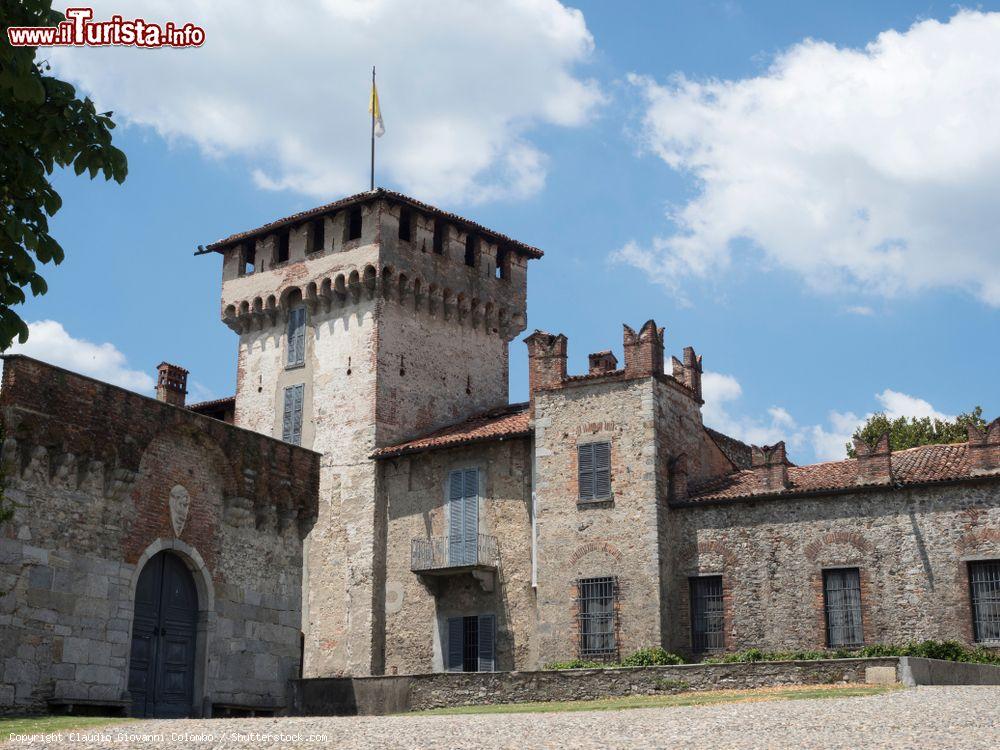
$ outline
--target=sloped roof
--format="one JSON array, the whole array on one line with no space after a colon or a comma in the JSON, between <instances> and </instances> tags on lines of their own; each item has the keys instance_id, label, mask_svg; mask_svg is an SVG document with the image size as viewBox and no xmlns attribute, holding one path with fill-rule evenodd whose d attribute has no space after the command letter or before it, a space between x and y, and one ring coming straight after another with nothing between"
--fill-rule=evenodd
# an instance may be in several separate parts
<instances>
[{"instance_id":1,"label":"sloped roof","mask_svg":"<svg viewBox=\"0 0 1000 750\"><path fill-rule=\"evenodd\" d=\"M526 436L530 435L528 403L517 403L479 415L467 420L441 429L417 439L394 445L380 448L373 452L372 458L386 458L435 449L453 447L466 444Z\"/></svg>"},{"instance_id":2,"label":"sloped roof","mask_svg":"<svg viewBox=\"0 0 1000 750\"><path fill-rule=\"evenodd\" d=\"M692 488L688 501L699 502L776 495L789 495L846 490L862 486L857 484L857 462L853 459L788 467L789 488L767 493L755 492L756 484L753 470L740 470ZM950 481L973 478L967 459L967 445L962 443L924 446L893 452L890 457L894 482L902 485Z\"/></svg>"},{"instance_id":3,"label":"sloped roof","mask_svg":"<svg viewBox=\"0 0 1000 750\"><path fill-rule=\"evenodd\" d=\"M220 252L226 247L243 240L268 234L279 228L290 225L352 205L381 197L386 197L404 203L417 210L435 215L464 227L469 228L482 235L508 245L517 252L530 258L539 259L545 254L541 250L516 240L473 221L422 202L400 193L382 188L377 188L372 191L367 191L343 198L327 204L303 211L272 221L257 228L237 233L207 245L204 252Z\"/></svg>"}]
</instances>

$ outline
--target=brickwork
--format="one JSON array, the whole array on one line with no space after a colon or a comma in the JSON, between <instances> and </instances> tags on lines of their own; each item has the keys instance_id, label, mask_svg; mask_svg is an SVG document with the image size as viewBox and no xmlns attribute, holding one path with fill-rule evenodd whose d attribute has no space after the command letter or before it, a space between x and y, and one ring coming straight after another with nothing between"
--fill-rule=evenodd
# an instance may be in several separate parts
<instances>
[{"instance_id":1,"label":"brickwork","mask_svg":"<svg viewBox=\"0 0 1000 750\"><path fill-rule=\"evenodd\" d=\"M210 710L213 703L279 707L286 704L285 681L299 673L301 540L314 521L319 455L20 356L6 358L0 403L5 433L3 460L6 497L16 503L16 513L0 537L0 667L0 706L13 711L43 710L49 700L126 701L135 582L142 565L156 550L169 549L189 564L199 589L199 637L195 669L195 712ZM177 486L187 500L183 514L170 507Z\"/></svg>"}]
</instances>

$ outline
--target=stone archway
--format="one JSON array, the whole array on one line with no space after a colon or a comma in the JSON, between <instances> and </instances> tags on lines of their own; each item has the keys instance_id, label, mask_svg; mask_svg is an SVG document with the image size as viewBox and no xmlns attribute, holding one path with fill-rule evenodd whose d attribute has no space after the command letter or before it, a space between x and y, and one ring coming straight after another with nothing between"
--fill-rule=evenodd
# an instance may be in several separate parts
<instances>
[{"instance_id":1,"label":"stone archway","mask_svg":"<svg viewBox=\"0 0 1000 750\"><path fill-rule=\"evenodd\" d=\"M206 566L198 551L178 539L157 539L140 557L133 576L133 604L129 671L129 688L134 716L179 717L210 715L207 687L207 669L208 637L214 617L214 588Z\"/></svg>"}]
</instances>

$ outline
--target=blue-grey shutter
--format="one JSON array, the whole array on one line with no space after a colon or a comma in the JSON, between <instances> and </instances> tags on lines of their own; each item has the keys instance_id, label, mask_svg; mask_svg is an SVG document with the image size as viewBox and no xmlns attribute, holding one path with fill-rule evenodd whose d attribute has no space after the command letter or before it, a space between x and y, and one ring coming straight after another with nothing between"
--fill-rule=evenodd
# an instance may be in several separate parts
<instances>
[{"instance_id":1,"label":"blue-grey shutter","mask_svg":"<svg viewBox=\"0 0 1000 750\"><path fill-rule=\"evenodd\" d=\"M611 494L610 461L610 443L606 442L602 442L593 444L594 452L594 498L608 498Z\"/></svg>"},{"instance_id":2,"label":"blue-grey shutter","mask_svg":"<svg viewBox=\"0 0 1000 750\"><path fill-rule=\"evenodd\" d=\"M449 478L448 501L448 531L449 563L453 565L461 565L464 561L464 505L463 500L464 480L463 471L451 471Z\"/></svg>"},{"instance_id":3,"label":"blue-grey shutter","mask_svg":"<svg viewBox=\"0 0 1000 750\"><path fill-rule=\"evenodd\" d=\"M304 307L298 307L291 310L289 314L288 339L288 354L287 365L295 365L304 363L305 353L305 314L306 312Z\"/></svg>"},{"instance_id":4,"label":"blue-grey shutter","mask_svg":"<svg viewBox=\"0 0 1000 750\"><path fill-rule=\"evenodd\" d=\"M301 441L304 384L285 387L284 393L282 439L287 442L300 445Z\"/></svg>"},{"instance_id":5,"label":"blue-grey shutter","mask_svg":"<svg viewBox=\"0 0 1000 750\"><path fill-rule=\"evenodd\" d=\"M594 496L594 444L584 444L578 446L578 478L579 500L592 500Z\"/></svg>"},{"instance_id":6,"label":"blue-grey shutter","mask_svg":"<svg viewBox=\"0 0 1000 750\"><path fill-rule=\"evenodd\" d=\"M460 617L456 617L447 619L447 653L446 670L450 672L463 672L464 618Z\"/></svg>"},{"instance_id":7,"label":"blue-grey shutter","mask_svg":"<svg viewBox=\"0 0 1000 750\"><path fill-rule=\"evenodd\" d=\"M495 671L495 615L491 614L479 615L478 622L478 672L490 672Z\"/></svg>"},{"instance_id":8,"label":"blue-grey shutter","mask_svg":"<svg viewBox=\"0 0 1000 750\"><path fill-rule=\"evenodd\" d=\"M464 472L463 513L463 530L465 546L465 564L473 564L477 563L479 493L478 488L478 469L469 469Z\"/></svg>"}]
</instances>

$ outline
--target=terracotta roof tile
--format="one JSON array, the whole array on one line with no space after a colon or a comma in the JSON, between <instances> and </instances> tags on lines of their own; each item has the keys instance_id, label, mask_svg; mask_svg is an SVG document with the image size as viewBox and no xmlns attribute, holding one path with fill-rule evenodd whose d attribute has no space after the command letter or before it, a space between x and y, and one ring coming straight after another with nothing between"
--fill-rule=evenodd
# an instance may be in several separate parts
<instances>
[{"instance_id":1,"label":"terracotta roof tile","mask_svg":"<svg viewBox=\"0 0 1000 750\"><path fill-rule=\"evenodd\" d=\"M790 495L828 491L846 490L856 487L857 471L855 459L788 467L789 488L778 492L755 493L754 471L740 470L692 488L689 501L699 502L773 495ZM967 445L955 444L922 446L892 453L891 459L894 481L903 485L971 478L972 474L966 459Z\"/></svg>"},{"instance_id":2,"label":"terracotta roof tile","mask_svg":"<svg viewBox=\"0 0 1000 750\"><path fill-rule=\"evenodd\" d=\"M235 404L235 395L212 400L200 402L187 405L187 408L192 411L200 411L204 409L208 409L224 405Z\"/></svg>"},{"instance_id":3,"label":"terracotta roof tile","mask_svg":"<svg viewBox=\"0 0 1000 750\"><path fill-rule=\"evenodd\" d=\"M227 246L248 238L265 235L280 227L297 223L316 216L379 197L388 197L407 204L415 209L440 216L458 224L470 227L479 233L503 243L509 244L518 252L531 258L539 259L544 255L542 251L461 216L440 209L400 193L382 188L377 188L373 191L366 191L311 209L299 212L265 224L255 229L237 233L207 245L204 252L221 251Z\"/></svg>"},{"instance_id":4,"label":"terracotta roof tile","mask_svg":"<svg viewBox=\"0 0 1000 750\"><path fill-rule=\"evenodd\" d=\"M482 414L465 421L441 429L417 439L391 446L382 447L373 452L372 458L386 458L406 454L479 442L505 439L530 435L528 403L518 403Z\"/></svg>"}]
</instances>

